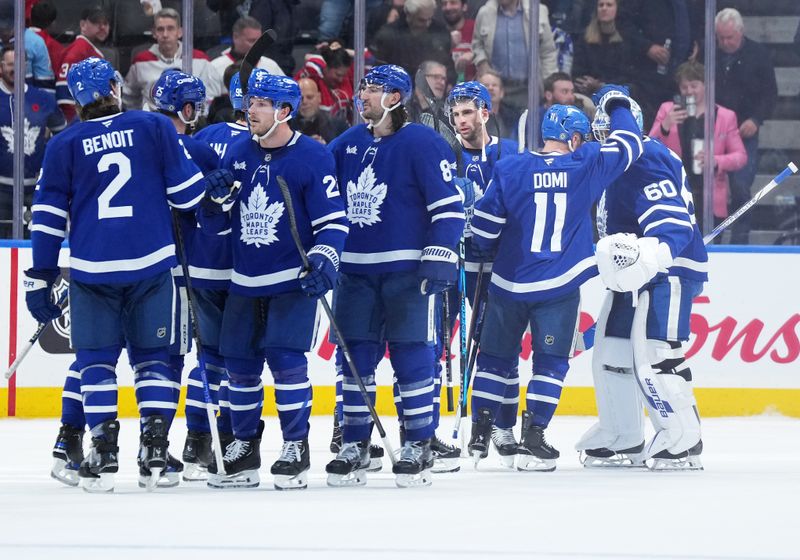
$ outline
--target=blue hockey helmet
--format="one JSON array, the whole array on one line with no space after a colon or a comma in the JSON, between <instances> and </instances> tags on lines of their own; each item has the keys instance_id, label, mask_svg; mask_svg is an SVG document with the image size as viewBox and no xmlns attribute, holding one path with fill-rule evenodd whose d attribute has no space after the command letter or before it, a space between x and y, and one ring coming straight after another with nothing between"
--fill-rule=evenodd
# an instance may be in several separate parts
<instances>
[{"instance_id":1,"label":"blue hockey helmet","mask_svg":"<svg viewBox=\"0 0 800 560\"><path fill-rule=\"evenodd\" d=\"M67 76L67 84L71 95L80 106L85 106L104 97L112 95L112 82L121 85L123 80L119 72L106 60L95 57L90 57L71 66Z\"/></svg>"},{"instance_id":2,"label":"blue hockey helmet","mask_svg":"<svg viewBox=\"0 0 800 560\"><path fill-rule=\"evenodd\" d=\"M447 98L447 113L449 114L450 108L459 102L466 101L474 101L477 109L485 108L491 112L492 108L491 97L486 87L477 81L469 81L456 84L450 92Z\"/></svg>"},{"instance_id":3,"label":"blue hockey helmet","mask_svg":"<svg viewBox=\"0 0 800 560\"><path fill-rule=\"evenodd\" d=\"M204 84L199 78L176 69L169 69L164 71L151 88L151 97L157 109L171 113L180 114L185 104L190 103L194 105L196 110L196 115L199 115L206 101L206 90Z\"/></svg>"},{"instance_id":4,"label":"blue hockey helmet","mask_svg":"<svg viewBox=\"0 0 800 560\"><path fill-rule=\"evenodd\" d=\"M291 108L290 117L295 116L299 108L302 96L299 86L295 81L288 77L270 74L267 70L255 68L251 74L248 81L247 99L244 100L245 104L249 106L249 98L260 98L270 100L277 112L284 104L288 104Z\"/></svg>"},{"instance_id":5,"label":"blue hockey helmet","mask_svg":"<svg viewBox=\"0 0 800 560\"><path fill-rule=\"evenodd\" d=\"M377 85L382 87L385 93L399 92L401 96L400 104L405 104L410 98L412 90L411 78L401 66L389 64L375 67L366 74L362 80L359 89L363 89L369 85Z\"/></svg>"},{"instance_id":6,"label":"blue hockey helmet","mask_svg":"<svg viewBox=\"0 0 800 560\"><path fill-rule=\"evenodd\" d=\"M565 105L555 104L550 107L545 114L541 127L542 140L555 140L560 142L569 143L574 133L579 133L585 142L591 139L590 135L591 127L588 118L576 107L569 105Z\"/></svg>"},{"instance_id":7,"label":"blue hockey helmet","mask_svg":"<svg viewBox=\"0 0 800 560\"><path fill-rule=\"evenodd\" d=\"M229 89L229 95L232 106L235 111L243 111L243 93L241 85L241 80L240 73L236 72L231 78Z\"/></svg>"},{"instance_id":8,"label":"blue hockey helmet","mask_svg":"<svg viewBox=\"0 0 800 560\"><path fill-rule=\"evenodd\" d=\"M605 142L611 128L610 115L598 105L591 127L595 138L599 142ZM640 130L644 132L643 112L637 102L629 98L631 112L635 119Z\"/></svg>"}]
</instances>

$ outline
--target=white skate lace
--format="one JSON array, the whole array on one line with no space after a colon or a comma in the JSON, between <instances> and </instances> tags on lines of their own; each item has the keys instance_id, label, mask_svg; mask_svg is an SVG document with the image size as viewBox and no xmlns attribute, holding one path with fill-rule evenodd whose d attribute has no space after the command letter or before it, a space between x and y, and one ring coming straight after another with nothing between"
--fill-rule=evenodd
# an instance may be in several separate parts
<instances>
[{"instance_id":1,"label":"white skate lace","mask_svg":"<svg viewBox=\"0 0 800 560\"><path fill-rule=\"evenodd\" d=\"M494 444L498 447L502 447L508 445L514 446L518 444L517 443L514 437L512 429L508 428L504 429L493 427L491 437Z\"/></svg>"},{"instance_id":2,"label":"white skate lace","mask_svg":"<svg viewBox=\"0 0 800 560\"><path fill-rule=\"evenodd\" d=\"M400 461L417 462L422 454L423 450L423 445L419 442L411 442L407 441L401 450L400 455Z\"/></svg>"},{"instance_id":3,"label":"white skate lace","mask_svg":"<svg viewBox=\"0 0 800 560\"><path fill-rule=\"evenodd\" d=\"M236 439L226 447L223 460L226 462L232 462L237 460L241 457L245 455L249 448L249 442Z\"/></svg>"},{"instance_id":4,"label":"white skate lace","mask_svg":"<svg viewBox=\"0 0 800 560\"><path fill-rule=\"evenodd\" d=\"M298 441L285 441L282 448L281 454L278 460L288 462L299 462L301 457L302 449L302 442Z\"/></svg>"},{"instance_id":5,"label":"white skate lace","mask_svg":"<svg viewBox=\"0 0 800 560\"><path fill-rule=\"evenodd\" d=\"M357 464L360 462L361 454L361 448L358 442L349 442L344 444L337 456L337 459L346 461L352 464Z\"/></svg>"}]
</instances>

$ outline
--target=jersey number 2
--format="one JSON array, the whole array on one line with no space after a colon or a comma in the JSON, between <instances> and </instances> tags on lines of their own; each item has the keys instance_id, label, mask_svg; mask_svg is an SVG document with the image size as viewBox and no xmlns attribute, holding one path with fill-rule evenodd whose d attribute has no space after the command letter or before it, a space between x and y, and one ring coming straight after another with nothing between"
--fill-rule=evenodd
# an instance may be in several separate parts
<instances>
[{"instance_id":1,"label":"jersey number 2","mask_svg":"<svg viewBox=\"0 0 800 560\"><path fill-rule=\"evenodd\" d=\"M129 158L122 153L118 152L113 152L105 154L101 157L97 165L98 172L103 173L109 171L112 166L116 166L118 173L98 197L98 219L132 217L133 213L133 207L129 205L125 206L111 206L111 200L123 187L131 178L131 166Z\"/></svg>"},{"instance_id":2,"label":"jersey number 2","mask_svg":"<svg viewBox=\"0 0 800 560\"><path fill-rule=\"evenodd\" d=\"M545 231L549 209L551 205L549 201L550 197L548 193L542 192L538 192L534 194L535 217L531 247L531 252L537 253L542 252L545 236ZM554 193L552 196L552 205L554 205L555 218L553 225L553 230L549 239L549 252L559 252L562 250L561 237L565 220L567 200L567 193Z\"/></svg>"}]
</instances>

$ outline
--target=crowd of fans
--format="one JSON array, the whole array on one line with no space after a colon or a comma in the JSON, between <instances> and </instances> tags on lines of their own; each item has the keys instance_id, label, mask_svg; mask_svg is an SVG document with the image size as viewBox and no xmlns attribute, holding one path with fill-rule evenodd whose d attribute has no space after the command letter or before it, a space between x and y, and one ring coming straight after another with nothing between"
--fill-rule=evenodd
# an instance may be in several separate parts
<instances>
[{"instance_id":1,"label":"crowd of fans","mask_svg":"<svg viewBox=\"0 0 800 560\"><path fill-rule=\"evenodd\" d=\"M227 92L229 81L245 54L266 27L276 30L277 40L257 65L271 72L292 76L301 85L303 101L293 127L326 144L354 122L354 56L363 56L367 67L380 62L399 64L415 79L415 96L410 108L414 121L430 120L452 135L442 101L457 82L476 78L487 87L492 97L492 112L488 125L491 134L516 139L518 118L527 105L530 46L529 0L367 0L366 52L353 52L353 0L206 0L206 7L219 15L219 46L192 52L192 72L204 82L208 98L207 123L233 119ZM540 2L537 51L542 109L554 103L572 103L592 117L591 94L607 83L627 84L642 108L646 133L663 141L683 159L701 220L703 192L702 170L705 90L703 60L704 3L699 0L553 0ZM78 35L53 37L48 30L60 20L56 0L27 0L27 27L24 40L27 59L26 131L40 148L49 136L76 119L74 103L65 85L69 66L92 55L111 58L125 78L122 100L127 109L150 109L150 88L166 68L181 68L183 30L178 0L113 0L138 4L144 15L152 13L151 37L142 34L142 43L122 55L123 47L116 48L108 0L87 1L80 15ZM757 167L759 128L771 113L778 97L775 72L765 47L746 37L742 15L729 7L717 13L716 118L714 153L713 216L718 222L749 198ZM0 234L9 235L12 166L9 101L0 99L2 167L0 179ZM5 59L13 60L13 35L9 19L0 33L4 45L0 97L7 98L12 94L14 78ZM313 45L296 43L311 5L319 22ZM41 156L26 144L26 185L33 183ZM745 219L733 232L733 241L746 242L749 225ZM39 91L55 96L56 103L27 103Z\"/></svg>"}]
</instances>

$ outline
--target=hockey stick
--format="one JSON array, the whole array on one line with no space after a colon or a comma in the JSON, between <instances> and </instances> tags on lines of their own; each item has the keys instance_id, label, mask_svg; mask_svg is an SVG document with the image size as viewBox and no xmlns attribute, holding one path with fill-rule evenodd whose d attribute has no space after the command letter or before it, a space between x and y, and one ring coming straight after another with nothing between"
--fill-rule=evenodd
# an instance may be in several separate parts
<instances>
[{"instance_id":1,"label":"hockey stick","mask_svg":"<svg viewBox=\"0 0 800 560\"><path fill-rule=\"evenodd\" d=\"M9 379L14 373L35 344L49 323L39 323L37 329L20 352L17 357L4 374L5 379ZM60 307L62 303L66 300L68 293L68 289L65 289L56 301L56 305Z\"/></svg>"},{"instance_id":2,"label":"hockey stick","mask_svg":"<svg viewBox=\"0 0 800 560\"><path fill-rule=\"evenodd\" d=\"M708 244L733 223L774 189L787 178L798 171L798 167L791 161L784 170L775 177L765 186L760 190L747 202L738 209L735 213L731 215L721 223L710 233L703 239L704 244Z\"/></svg>"},{"instance_id":3,"label":"hockey stick","mask_svg":"<svg viewBox=\"0 0 800 560\"><path fill-rule=\"evenodd\" d=\"M324 295L318 298L322 305L325 313L346 361L363 397L392 464L397 464L393 449L387 437L386 432L372 402L369 394L357 369L348 345L336 322L330 306ZM283 197L289 221L290 232L302 261L305 270L310 270L310 265L306 251L303 246L297 226L296 217L288 185L283 177L278 175L276 179Z\"/></svg>"},{"instance_id":4,"label":"hockey stick","mask_svg":"<svg viewBox=\"0 0 800 560\"><path fill-rule=\"evenodd\" d=\"M247 93L248 81L253 69L257 67L258 63L269 47L273 45L277 39L277 35L275 31L271 29L267 29L263 33L248 51L243 60L239 72L243 96Z\"/></svg>"},{"instance_id":5,"label":"hockey stick","mask_svg":"<svg viewBox=\"0 0 800 560\"><path fill-rule=\"evenodd\" d=\"M528 109L525 109L520 116L518 122L517 126L518 140L518 153L521 154L525 152L526 144L526 128L528 113Z\"/></svg>"},{"instance_id":6,"label":"hockey stick","mask_svg":"<svg viewBox=\"0 0 800 560\"><path fill-rule=\"evenodd\" d=\"M174 210L172 214L173 227L178 247L178 255L183 275L186 281L187 295L194 339L196 345L206 413L212 437L212 444L218 473L222 475L226 474L223 457L220 437L216 419L216 409L213 404L210 393L210 389L205 367L205 362L199 326L199 319L194 298L185 246L177 214Z\"/></svg>"},{"instance_id":7,"label":"hockey stick","mask_svg":"<svg viewBox=\"0 0 800 560\"><path fill-rule=\"evenodd\" d=\"M449 297L447 291L442 292L443 306L443 327L442 331L446 362L446 387L447 409L448 413L454 411L453 379L452 372L451 336L450 323ZM441 357L437 356L437 362Z\"/></svg>"}]
</instances>

